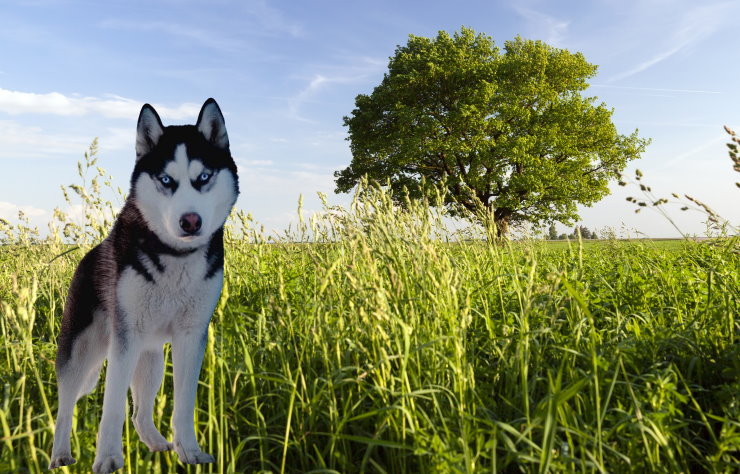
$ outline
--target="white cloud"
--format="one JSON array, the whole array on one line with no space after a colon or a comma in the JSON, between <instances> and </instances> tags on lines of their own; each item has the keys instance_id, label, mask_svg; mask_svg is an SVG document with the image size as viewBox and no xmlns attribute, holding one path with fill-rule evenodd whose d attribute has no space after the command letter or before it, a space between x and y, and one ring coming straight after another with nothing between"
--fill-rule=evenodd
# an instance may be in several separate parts
<instances>
[{"instance_id":1,"label":"white cloud","mask_svg":"<svg viewBox=\"0 0 740 474\"><path fill-rule=\"evenodd\" d=\"M101 115L108 118L123 118L135 120L144 102L114 95L108 95L101 97L68 96L57 92L43 93L37 93L14 91L0 88L0 111L11 115L28 114L39 114L68 116ZM163 119L173 119L177 120L197 117L201 104L186 103L173 107L153 104Z\"/></svg>"},{"instance_id":2,"label":"white cloud","mask_svg":"<svg viewBox=\"0 0 740 474\"><path fill-rule=\"evenodd\" d=\"M307 169L312 167L310 163L292 163L289 170L278 169L274 167L266 167L239 160L238 169L241 192L237 206L253 214L257 222L265 226L268 233L281 232L296 220L296 212L299 195L304 197L304 216L308 217L314 210L322 209L322 205L316 193L322 192L332 196L331 202L346 205L351 197L345 195L332 197L335 184L331 170Z\"/></svg>"},{"instance_id":3,"label":"white cloud","mask_svg":"<svg viewBox=\"0 0 740 474\"><path fill-rule=\"evenodd\" d=\"M297 163L291 166L303 169L286 171L273 168L266 168L262 162L258 160L244 163L247 166L240 166L238 171L240 182L245 185L244 191L251 194L266 196L272 194L283 194L288 192L294 193L297 198L298 193L332 192L334 186L334 179L331 170L320 171L308 164Z\"/></svg>"},{"instance_id":4,"label":"white cloud","mask_svg":"<svg viewBox=\"0 0 740 474\"><path fill-rule=\"evenodd\" d=\"M26 126L13 121L0 120L0 159L7 158L13 159L45 157L51 155L67 155L71 153L80 154L88 147L91 141L91 137L85 138L54 134L50 134L40 127L34 126Z\"/></svg>"},{"instance_id":5,"label":"white cloud","mask_svg":"<svg viewBox=\"0 0 740 474\"><path fill-rule=\"evenodd\" d=\"M29 218L39 217L47 215L47 211L30 205L18 205L10 202L0 201L0 218L13 222L17 220L19 211L21 211Z\"/></svg>"},{"instance_id":6,"label":"white cloud","mask_svg":"<svg viewBox=\"0 0 740 474\"><path fill-rule=\"evenodd\" d=\"M39 126L29 126L12 121L0 120L0 159L42 158L62 155L67 156L71 155L80 156L89 146L92 141L93 136L74 136L50 132ZM108 151L126 149L133 149L136 131L132 128L107 128L99 138L100 147L102 151Z\"/></svg>"},{"instance_id":7,"label":"white cloud","mask_svg":"<svg viewBox=\"0 0 740 474\"><path fill-rule=\"evenodd\" d=\"M133 154L136 133L135 126L123 128L117 127L108 127L105 131L99 138L99 143L101 151L122 150L130 149Z\"/></svg>"}]
</instances>

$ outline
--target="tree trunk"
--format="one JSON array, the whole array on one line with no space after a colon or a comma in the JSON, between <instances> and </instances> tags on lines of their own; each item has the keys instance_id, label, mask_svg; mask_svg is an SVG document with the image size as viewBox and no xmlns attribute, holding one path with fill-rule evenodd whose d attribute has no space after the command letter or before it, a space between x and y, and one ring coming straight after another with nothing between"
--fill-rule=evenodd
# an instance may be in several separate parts
<instances>
[{"instance_id":1,"label":"tree trunk","mask_svg":"<svg viewBox=\"0 0 740 474\"><path fill-rule=\"evenodd\" d=\"M497 219L494 215L494 224L496 228L498 239L502 239L507 237L509 232L509 216L503 218Z\"/></svg>"},{"instance_id":2,"label":"tree trunk","mask_svg":"<svg viewBox=\"0 0 740 474\"><path fill-rule=\"evenodd\" d=\"M511 212L506 209L497 209L493 210L489 205L489 209L487 221L483 223L489 240L490 242L500 241L507 238L509 231L509 225L511 217Z\"/></svg>"}]
</instances>

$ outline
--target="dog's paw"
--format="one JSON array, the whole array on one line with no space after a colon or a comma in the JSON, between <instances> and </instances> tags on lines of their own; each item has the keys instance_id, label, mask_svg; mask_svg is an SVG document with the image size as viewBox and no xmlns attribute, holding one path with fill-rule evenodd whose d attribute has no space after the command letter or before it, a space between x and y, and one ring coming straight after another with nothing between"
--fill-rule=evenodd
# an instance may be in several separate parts
<instances>
[{"instance_id":1,"label":"dog's paw","mask_svg":"<svg viewBox=\"0 0 740 474\"><path fill-rule=\"evenodd\" d=\"M123 457L120 453L115 455L108 455L100 457L96 457L96 459L93 465L93 472L98 474L105 473L111 473L123 467L124 463Z\"/></svg>"},{"instance_id":2,"label":"dog's paw","mask_svg":"<svg viewBox=\"0 0 740 474\"><path fill-rule=\"evenodd\" d=\"M183 448L181 444L177 443L175 445L175 449L181 462L185 464L197 464L214 463L215 461L214 457L209 454L202 452L199 448L191 449L187 450Z\"/></svg>"},{"instance_id":3,"label":"dog's paw","mask_svg":"<svg viewBox=\"0 0 740 474\"><path fill-rule=\"evenodd\" d=\"M140 440L145 443L151 452L160 452L169 451L173 449L173 444L167 441L158 431L154 430L155 431L145 434L140 434Z\"/></svg>"},{"instance_id":4,"label":"dog's paw","mask_svg":"<svg viewBox=\"0 0 740 474\"><path fill-rule=\"evenodd\" d=\"M151 452L162 452L169 451L173 450L173 444L165 440L163 443L155 444L147 444L148 447Z\"/></svg>"},{"instance_id":5,"label":"dog's paw","mask_svg":"<svg viewBox=\"0 0 740 474\"><path fill-rule=\"evenodd\" d=\"M63 454L61 455L56 455L52 457L49 467L49 470L73 464L77 461L68 454Z\"/></svg>"},{"instance_id":6,"label":"dog's paw","mask_svg":"<svg viewBox=\"0 0 740 474\"><path fill-rule=\"evenodd\" d=\"M154 442L146 441L142 440L146 445L151 452L164 452L173 450L173 444L167 441L163 437L162 440Z\"/></svg>"}]
</instances>

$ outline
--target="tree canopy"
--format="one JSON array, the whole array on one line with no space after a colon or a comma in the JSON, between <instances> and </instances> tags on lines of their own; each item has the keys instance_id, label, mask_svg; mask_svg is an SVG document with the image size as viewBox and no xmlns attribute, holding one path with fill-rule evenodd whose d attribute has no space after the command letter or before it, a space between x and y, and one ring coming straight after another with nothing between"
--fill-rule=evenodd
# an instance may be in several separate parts
<instances>
[{"instance_id":1,"label":"tree canopy","mask_svg":"<svg viewBox=\"0 0 740 474\"><path fill-rule=\"evenodd\" d=\"M464 28L451 36L442 30L434 39L410 35L407 45L397 47L382 81L370 95L361 94L356 97L356 107L344 121L351 142L352 162L347 168L335 172L336 192L350 192L363 176L389 186L400 202L404 196L419 197L427 185L444 186L449 190L446 205L457 215L491 215L501 234L507 233L510 224L529 221L535 224L557 221L568 223L578 218L577 204L591 205L609 193L608 182L624 169L628 161L638 158L648 143L635 132L627 136L619 134L611 120L613 111L595 98L582 95L597 69L580 54L518 37L506 42L502 53L489 36Z\"/></svg>"}]
</instances>

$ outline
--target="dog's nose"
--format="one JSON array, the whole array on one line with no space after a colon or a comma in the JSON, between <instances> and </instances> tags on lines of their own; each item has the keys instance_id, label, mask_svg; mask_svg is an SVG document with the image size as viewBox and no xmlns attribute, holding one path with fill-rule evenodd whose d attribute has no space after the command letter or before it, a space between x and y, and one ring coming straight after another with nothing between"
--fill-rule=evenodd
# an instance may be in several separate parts
<instances>
[{"instance_id":1,"label":"dog's nose","mask_svg":"<svg viewBox=\"0 0 740 474\"><path fill-rule=\"evenodd\" d=\"M182 229L186 233L191 235L196 233L201 229L202 220L200 216L196 213L190 213L182 214L179 222Z\"/></svg>"}]
</instances>

